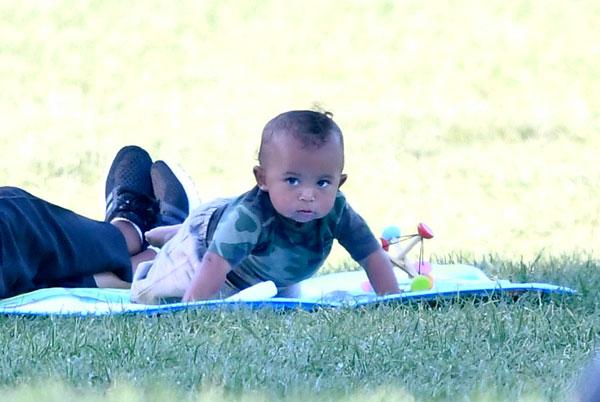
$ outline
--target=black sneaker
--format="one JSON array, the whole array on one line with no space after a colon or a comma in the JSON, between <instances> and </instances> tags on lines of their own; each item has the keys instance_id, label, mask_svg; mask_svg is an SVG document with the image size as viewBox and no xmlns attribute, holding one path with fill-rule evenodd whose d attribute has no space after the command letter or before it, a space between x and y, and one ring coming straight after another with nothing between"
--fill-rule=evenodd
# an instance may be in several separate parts
<instances>
[{"instance_id":1,"label":"black sneaker","mask_svg":"<svg viewBox=\"0 0 600 402\"><path fill-rule=\"evenodd\" d=\"M105 193L106 197L106 212L105 221L109 222L118 217L127 219L137 225L143 233L155 226L158 212L158 204L154 196L150 172L152 161L148 153L140 147L134 146L126 146L119 151L112 163L106 181Z\"/></svg>"},{"instance_id":2,"label":"black sneaker","mask_svg":"<svg viewBox=\"0 0 600 402\"><path fill-rule=\"evenodd\" d=\"M151 171L151 176L154 192L154 196L158 201L160 210L157 221L157 226L172 225L181 223L186 219L189 214L189 203L186 191L177 177L164 161L157 161L152 164Z\"/></svg>"}]
</instances>

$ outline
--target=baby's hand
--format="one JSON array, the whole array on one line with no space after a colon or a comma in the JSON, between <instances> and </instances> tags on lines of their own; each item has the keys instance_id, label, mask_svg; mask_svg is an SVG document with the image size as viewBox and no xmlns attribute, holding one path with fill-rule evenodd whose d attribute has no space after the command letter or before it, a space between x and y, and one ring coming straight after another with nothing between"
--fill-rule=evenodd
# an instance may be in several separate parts
<instances>
[{"instance_id":1,"label":"baby's hand","mask_svg":"<svg viewBox=\"0 0 600 402\"><path fill-rule=\"evenodd\" d=\"M175 224L177 225L163 226L157 227L146 232L145 237L149 244L155 247L161 247L174 236L177 232L181 224Z\"/></svg>"}]
</instances>

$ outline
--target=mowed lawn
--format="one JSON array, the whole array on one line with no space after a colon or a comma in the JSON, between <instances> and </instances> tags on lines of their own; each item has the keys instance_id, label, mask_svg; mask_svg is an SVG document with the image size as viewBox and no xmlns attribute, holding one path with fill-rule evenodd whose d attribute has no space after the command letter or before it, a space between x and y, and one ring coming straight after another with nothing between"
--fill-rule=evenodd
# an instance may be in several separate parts
<instances>
[{"instance_id":1,"label":"mowed lawn","mask_svg":"<svg viewBox=\"0 0 600 402\"><path fill-rule=\"evenodd\" d=\"M515 301L507 299L481 300L469 299L431 304L383 305L365 308L322 309L314 312L235 309L194 310L152 317L58 318L34 318L0 317L0 339L4 353L0 363L1 392L6 401L48 400L53 401L73 400L148 401L288 400L375 401L566 401L573 400L580 373L589 360L600 330L600 310L596 291L600 284L599 263L580 259L562 259L529 266L502 261L493 261L503 278L513 271L515 280L548 280L577 288L579 295L542 299L532 294Z\"/></svg>"},{"instance_id":2,"label":"mowed lawn","mask_svg":"<svg viewBox=\"0 0 600 402\"><path fill-rule=\"evenodd\" d=\"M469 301L438 306L385 306L356 310L324 310L313 313L258 311L197 311L164 316L92 319L0 318L0 337L5 353L0 362L1 400L129 400L218 399L377 400L564 400L572 396L575 379L598 342L600 167L596 160L600 143L600 42L596 28L600 23L600 6L593 2L468 1L444 2L342 1L184 1L178 2L46 1L0 2L0 184L18 186L92 218L103 218L104 179L111 159L123 144L142 144L153 156L180 164L194 181L201 199L235 194L250 188L260 132L267 120L285 110L319 106L331 111L345 134L347 182L342 189L377 234L388 224L398 224L404 233L413 233L418 222L427 222L437 235L425 245L425 255L432 260L474 263L493 276L522 281L543 281L575 287L580 294L567 300ZM355 268L343 250L336 248L324 271Z\"/></svg>"}]
</instances>

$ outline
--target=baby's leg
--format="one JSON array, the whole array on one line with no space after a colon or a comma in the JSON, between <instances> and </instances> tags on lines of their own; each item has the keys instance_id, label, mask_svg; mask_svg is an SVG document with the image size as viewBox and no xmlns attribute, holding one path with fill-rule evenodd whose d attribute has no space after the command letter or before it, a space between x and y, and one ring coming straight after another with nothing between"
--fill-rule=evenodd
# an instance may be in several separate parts
<instances>
[{"instance_id":1,"label":"baby's leg","mask_svg":"<svg viewBox=\"0 0 600 402\"><path fill-rule=\"evenodd\" d=\"M181 299L187 289L205 251L204 240L193 233L186 231L179 231L171 241L166 243L153 261L140 264L135 273L131 289L131 300L138 303L151 304L158 304L163 299L177 298Z\"/></svg>"},{"instance_id":2,"label":"baby's leg","mask_svg":"<svg viewBox=\"0 0 600 402\"><path fill-rule=\"evenodd\" d=\"M151 243L156 240L157 244L169 239L160 250L154 261L140 264L134 277L131 289L131 300L138 303L153 304L160 303L162 299L176 298L181 299L188 287L195 272L201 261L202 257L206 251L206 241L208 226L213 213L221 206L225 205L227 201L223 199L201 205L194 211L182 225L167 227L147 234Z\"/></svg>"},{"instance_id":3,"label":"baby's leg","mask_svg":"<svg viewBox=\"0 0 600 402\"><path fill-rule=\"evenodd\" d=\"M149 244L156 247L161 247L168 241L173 238L181 226L181 224L175 224L177 225L163 226L157 227L145 233L145 237Z\"/></svg>"}]
</instances>

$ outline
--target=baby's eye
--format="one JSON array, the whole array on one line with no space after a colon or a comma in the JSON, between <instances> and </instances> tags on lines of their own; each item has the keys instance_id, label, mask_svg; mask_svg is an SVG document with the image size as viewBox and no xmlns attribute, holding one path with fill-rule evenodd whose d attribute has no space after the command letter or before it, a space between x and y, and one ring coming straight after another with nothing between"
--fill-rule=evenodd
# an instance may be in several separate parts
<instances>
[{"instance_id":1,"label":"baby's eye","mask_svg":"<svg viewBox=\"0 0 600 402\"><path fill-rule=\"evenodd\" d=\"M290 185L295 186L299 184L299 180L297 178L293 177L289 177L285 179L285 182Z\"/></svg>"},{"instance_id":2,"label":"baby's eye","mask_svg":"<svg viewBox=\"0 0 600 402\"><path fill-rule=\"evenodd\" d=\"M329 180L325 180L325 179L323 180L319 180L317 183L318 186L322 188L328 187L331 183Z\"/></svg>"}]
</instances>

